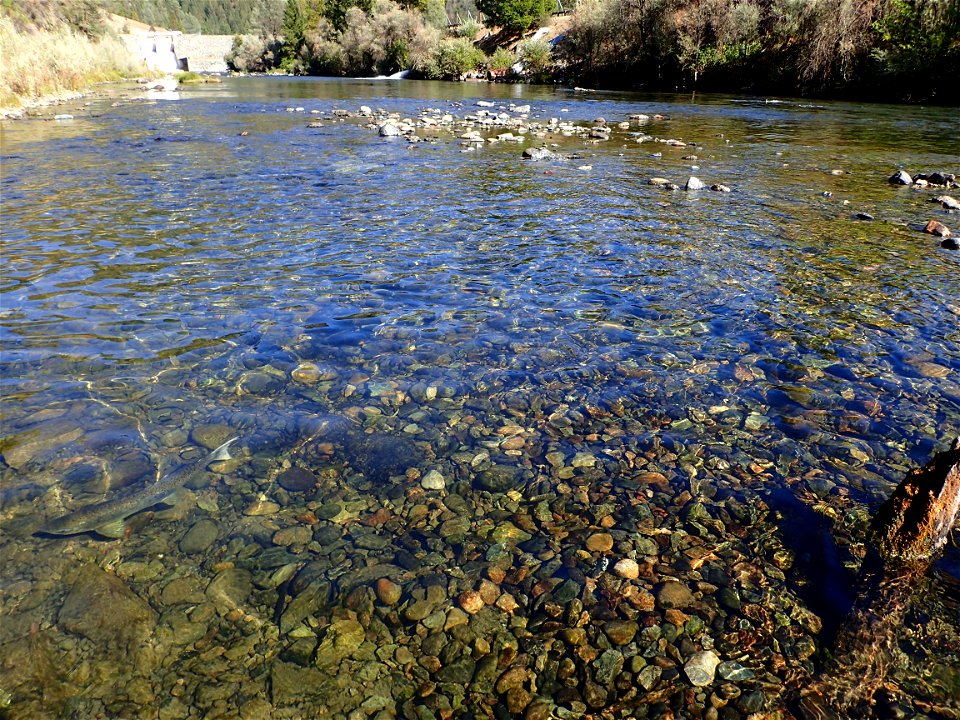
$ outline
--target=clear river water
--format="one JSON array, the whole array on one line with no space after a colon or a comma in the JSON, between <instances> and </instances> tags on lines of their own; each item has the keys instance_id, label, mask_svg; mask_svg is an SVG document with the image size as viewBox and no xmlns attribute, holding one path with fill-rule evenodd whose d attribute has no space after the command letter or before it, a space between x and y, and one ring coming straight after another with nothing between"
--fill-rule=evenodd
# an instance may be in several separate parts
<instances>
[{"instance_id":1,"label":"clear river water","mask_svg":"<svg viewBox=\"0 0 960 720\"><path fill-rule=\"evenodd\" d=\"M960 254L922 230L931 218L960 230L957 214L930 200L951 190L890 185L892 172L960 171L958 109L845 104L728 96L647 95L508 85L233 77L160 96L127 87L35 117L0 124L2 212L0 506L0 717L17 718L725 718L797 718L796 698L830 666L834 635L858 593L869 518L903 476L960 433ZM876 659L882 685L856 717L960 718L960 554L956 535L906 608L894 651ZM55 534L49 521L83 512L101 515L72 534ZM543 161L523 160L523 149L544 146L556 153ZM156 481L184 488L141 501ZM209 459L210 451L232 438L229 459ZM420 140L377 131L385 121ZM707 187L682 189L692 175Z\"/></svg>"}]
</instances>

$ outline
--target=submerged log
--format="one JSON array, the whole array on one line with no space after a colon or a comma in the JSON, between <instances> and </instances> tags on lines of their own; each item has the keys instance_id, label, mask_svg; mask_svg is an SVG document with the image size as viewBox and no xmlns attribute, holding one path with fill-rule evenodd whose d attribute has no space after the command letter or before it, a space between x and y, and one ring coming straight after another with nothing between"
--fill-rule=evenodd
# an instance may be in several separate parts
<instances>
[{"instance_id":1,"label":"submerged log","mask_svg":"<svg viewBox=\"0 0 960 720\"><path fill-rule=\"evenodd\" d=\"M874 546L857 583L864 589L838 634L834 659L824 667L818 680L802 692L798 707L805 720L836 720L840 718L867 716L875 694L883 686L895 652L904 616L915 588L949 538L960 510L960 437L949 450L938 453L923 467L910 471L891 496L877 512L871 526Z\"/></svg>"}]
</instances>

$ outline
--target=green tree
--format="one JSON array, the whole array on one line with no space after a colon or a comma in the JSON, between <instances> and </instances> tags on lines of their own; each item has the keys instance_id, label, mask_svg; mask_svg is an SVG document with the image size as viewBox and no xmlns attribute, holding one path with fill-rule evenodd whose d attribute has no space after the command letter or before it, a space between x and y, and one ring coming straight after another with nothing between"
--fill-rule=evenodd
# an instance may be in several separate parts
<instances>
[{"instance_id":1,"label":"green tree","mask_svg":"<svg viewBox=\"0 0 960 720\"><path fill-rule=\"evenodd\" d=\"M496 25L509 30L520 31L528 29L542 17L551 11L554 5L554 0L477 0L477 8L488 17L489 24Z\"/></svg>"},{"instance_id":2,"label":"green tree","mask_svg":"<svg viewBox=\"0 0 960 720\"><path fill-rule=\"evenodd\" d=\"M305 43L306 22L300 0L288 0L285 8L281 33L283 37L283 42L281 58L281 68L288 72L294 71Z\"/></svg>"}]
</instances>

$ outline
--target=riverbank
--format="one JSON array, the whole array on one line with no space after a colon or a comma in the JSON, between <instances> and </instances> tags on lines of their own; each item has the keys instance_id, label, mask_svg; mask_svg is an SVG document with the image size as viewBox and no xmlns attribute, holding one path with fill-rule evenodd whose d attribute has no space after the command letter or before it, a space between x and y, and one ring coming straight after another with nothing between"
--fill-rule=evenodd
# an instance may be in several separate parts
<instances>
[{"instance_id":1,"label":"riverbank","mask_svg":"<svg viewBox=\"0 0 960 720\"><path fill-rule=\"evenodd\" d=\"M144 75L145 69L120 40L107 36L94 40L64 25L49 29L20 30L9 18L0 17L0 54L3 58L4 71L0 76L0 117L15 116L32 107L51 104L78 97L85 90L98 83Z\"/></svg>"}]
</instances>

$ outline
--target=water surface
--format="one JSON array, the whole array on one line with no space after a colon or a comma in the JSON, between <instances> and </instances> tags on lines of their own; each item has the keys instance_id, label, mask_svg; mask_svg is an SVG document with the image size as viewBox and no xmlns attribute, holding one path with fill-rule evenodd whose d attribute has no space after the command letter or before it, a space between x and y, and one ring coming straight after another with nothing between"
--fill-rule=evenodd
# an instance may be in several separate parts
<instances>
[{"instance_id":1,"label":"water surface","mask_svg":"<svg viewBox=\"0 0 960 720\"><path fill-rule=\"evenodd\" d=\"M727 97L581 93L529 86L246 78L185 90L177 100L99 100L77 108L72 121L27 120L3 124L2 430L3 696L12 717L367 717L552 716L739 717L779 708L821 668L833 632L858 590L853 579L867 548L866 521L908 469L924 461L960 430L960 257L920 231L929 218L958 223L930 199L944 190L891 187L885 180L895 169L958 171L957 110ZM960 710L960 559L954 542L911 607L878 716L954 717ZM125 539L36 534L44 520L140 487L235 435L242 452L173 506L133 516ZM616 129L608 141L552 134L516 143L461 144L457 132L420 129L421 143L382 137L355 114L362 105L407 117L474 114L481 99L515 118L511 105L531 105L528 123L605 121ZM689 175L731 187L731 193L668 191L647 182L661 176L682 186ZM576 160L522 162L521 147L544 142ZM723 663L705 686L694 685L695 664L711 653ZM638 112L651 119L615 127Z\"/></svg>"}]
</instances>

